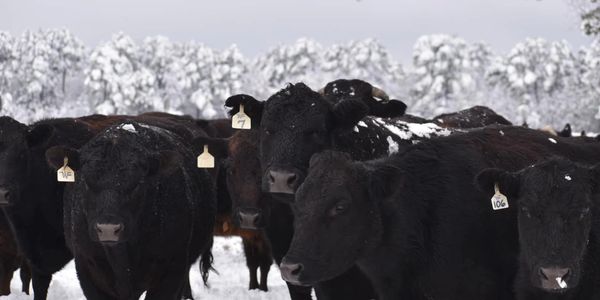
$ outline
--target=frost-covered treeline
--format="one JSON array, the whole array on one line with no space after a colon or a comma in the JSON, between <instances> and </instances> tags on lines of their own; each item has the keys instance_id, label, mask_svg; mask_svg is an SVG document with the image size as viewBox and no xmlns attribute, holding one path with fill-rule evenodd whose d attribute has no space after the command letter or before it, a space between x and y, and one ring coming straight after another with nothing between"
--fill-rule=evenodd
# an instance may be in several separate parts
<instances>
[{"instance_id":1,"label":"frost-covered treeline","mask_svg":"<svg viewBox=\"0 0 600 300\"><path fill-rule=\"evenodd\" d=\"M377 40L369 39L326 47L311 39L300 39L294 44L277 46L254 58L246 57L234 46L220 51L195 42L178 43L161 36L147 38L139 43L123 33L116 34L109 41L89 49L68 31L51 29L23 33L19 38L0 31L0 96L1 112L28 122L44 117L84 115L96 112L107 114L132 114L155 110L186 114L203 118L224 117L223 101L232 94L245 92L263 100L289 82L303 81L315 89L336 78L360 78L385 89L390 95L407 103L411 113L427 117L476 105L487 105L517 123L527 122L531 126L551 125L559 127L570 121L576 129L600 131L600 42L581 49L572 49L566 42L529 39L515 45L509 53L495 53L485 42L468 42L458 37L440 34L423 36L415 42L411 65L402 66Z\"/></svg>"}]
</instances>

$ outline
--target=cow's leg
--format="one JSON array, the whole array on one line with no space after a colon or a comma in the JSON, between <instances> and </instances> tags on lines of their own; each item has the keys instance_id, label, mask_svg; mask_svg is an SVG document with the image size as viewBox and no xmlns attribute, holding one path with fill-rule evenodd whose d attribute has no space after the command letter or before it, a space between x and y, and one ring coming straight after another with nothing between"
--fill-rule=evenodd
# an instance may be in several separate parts
<instances>
[{"instance_id":1,"label":"cow's leg","mask_svg":"<svg viewBox=\"0 0 600 300\"><path fill-rule=\"evenodd\" d=\"M249 285L249 289L251 290L259 288L259 285L257 277L257 271L259 266L258 255L258 250L252 239L246 237L242 237L243 246L246 259L246 264L249 271L250 279Z\"/></svg>"},{"instance_id":2,"label":"cow's leg","mask_svg":"<svg viewBox=\"0 0 600 300\"><path fill-rule=\"evenodd\" d=\"M163 270L160 280L152 284L150 288L147 290L145 300L179 300L184 289L186 279L189 275L189 266L176 269L169 269ZM183 263L175 265L184 265Z\"/></svg>"},{"instance_id":3,"label":"cow's leg","mask_svg":"<svg viewBox=\"0 0 600 300\"><path fill-rule=\"evenodd\" d=\"M191 285L190 283L189 276L189 272L188 272L185 279L185 283L181 298L185 300L194 300L192 293Z\"/></svg>"},{"instance_id":4,"label":"cow's leg","mask_svg":"<svg viewBox=\"0 0 600 300\"><path fill-rule=\"evenodd\" d=\"M91 300L104 300L102 299L110 300L114 299L115 300L119 300L107 294L100 290L95 286L92 278L91 273L85 265L75 260L75 265L77 274L81 287L86 299ZM35 287L35 280L34 285Z\"/></svg>"},{"instance_id":5,"label":"cow's leg","mask_svg":"<svg viewBox=\"0 0 600 300\"><path fill-rule=\"evenodd\" d=\"M269 242L267 241L265 236L262 234L257 237L256 242L258 246L259 251L258 252L258 257L260 269L260 278L259 289L265 291L269 290L268 289L267 283L268 279L268 275L270 268L273 263L273 258Z\"/></svg>"},{"instance_id":6,"label":"cow's leg","mask_svg":"<svg viewBox=\"0 0 600 300\"><path fill-rule=\"evenodd\" d=\"M20 267L20 277L22 284L22 290L25 294L29 295L30 285L31 279L32 277L31 270L28 264L25 260L23 260Z\"/></svg>"},{"instance_id":7,"label":"cow's leg","mask_svg":"<svg viewBox=\"0 0 600 300\"><path fill-rule=\"evenodd\" d=\"M32 270L32 282L34 294L34 300L47 300L47 295L48 290L52 277L52 275L43 274L36 270Z\"/></svg>"}]
</instances>

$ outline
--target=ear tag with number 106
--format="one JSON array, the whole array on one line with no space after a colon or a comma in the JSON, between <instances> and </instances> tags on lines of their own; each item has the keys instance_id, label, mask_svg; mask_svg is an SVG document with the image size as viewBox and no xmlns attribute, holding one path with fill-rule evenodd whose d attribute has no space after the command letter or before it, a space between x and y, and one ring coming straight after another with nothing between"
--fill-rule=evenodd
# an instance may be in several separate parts
<instances>
[{"instance_id":1,"label":"ear tag with number 106","mask_svg":"<svg viewBox=\"0 0 600 300\"><path fill-rule=\"evenodd\" d=\"M491 199L492 206L493 210L498 210L505 209L509 208L508 200L506 196L501 193L499 189L498 183L495 183L494 186L495 193Z\"/></svg>"},{"instance_id":2,"label":"ear tag with number 106","mask_svg":"<svg viewBox=\"0 0 600 300\"><path fill-rule=\"evenodd\" d=\"M204 151L197 158L197 167L200 168L214 168L215 164L214 158L208 151L208 146L204 144Z\"/></svg>"},{"instance_id":3,"label":"ear tag with number 106","mask_svg":"<svg viewBox=\"0 0 600 300\"><path fill-rule=\"evenodd\" d=\"M240 104L239 108L239 112L235 114L232 118L232 128L237 129L251 129L251 120L249 116L245 114L244 109L244 105Z\"/></svg>"},{"instance_id":4,"label":"ear tag with number 106","mask_svg":"<svg viewBox=\"0 0 600 300\"><path fill-rule=\"evenodd\" d=\"M68 158L64 156L64 162L63 167L57 170L57 181L60 182L75 182L75 172L67 165L68 163Z\"/></svg>"}]
</instances>

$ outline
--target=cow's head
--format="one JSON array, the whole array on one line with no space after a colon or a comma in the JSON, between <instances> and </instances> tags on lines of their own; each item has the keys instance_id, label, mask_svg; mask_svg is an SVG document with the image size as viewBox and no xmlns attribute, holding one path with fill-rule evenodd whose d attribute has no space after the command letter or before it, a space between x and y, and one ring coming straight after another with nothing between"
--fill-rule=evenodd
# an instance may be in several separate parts
<instances>
[{"instance_id":1,"label":"cow's head","mask_svg":"<svg viewBox=\"0 0 600 300\"><path fill-rule=\"evenodd\" d=\"M30 126L20 123L9 117L0 117L0 205L5 205L14 204L20 200L23 190L28 187L23 186L29 177L40 174L30 174L30 168L34 162L31 160L38 154L43 159L43 152L39 153L52 136L54 130L52 126L43 124Z\"/></svg>"},{"instance_id":2,"label":"cow's head","mask_svg":"<svg viewBox=\"0 0 600 300\"><path fill-rule=\"evenodd\" d=\"M530 281L533 286L550 292L563 292L578 285L582 275L583 262L590 236L593 213L598 207L598 184L600 180L600 165L592 168L576 164L564 159L555 158L517 172L509 172L497 169L486 169L477 176L478 183L484 191L493 192L495 183L499 185L499 190L507 196L508 200L519 207L518 223L521 269L522 275Z\"/></svg>"},{"instance_id":3,"label":"cow's head","mask_svg":"<svg viewBox=\"0 0 600 300\"><path fill-rule=\"evenodd\" d=\"M193 143L200 148L204 145L208 145L209 152L219 160L224 162L222 171L226 172L226 179L227 187L232 203L232 211L234 222L242 228L251 229L258 229L266 226L270 215L270 199L269 195L261 190L261 173L258 149L258 130L244 130L238 132L228 139L201 137L195 139Z\"/></svg>"},{"instance_id":4,"label":"cow's head","mask_svg":"<svg viewBox=\"0 0 600 300\"><path fill-rule=\"evenodd\" d=\"M247 95L238 95L230 97L226 102L227 106L234 108L231 113L235 114L240 104L244 104L246 112L255 122L259 123L260 155L262 183L263 190L271 193L294 194L296 190L303 181L307 171L310 158L313 154L332 147L332 137L343 131L349 131L364 117L368 114L369 108L363 101L356 99L343 100L334 105L325 100L323 96L300 83L294 85L290 85L269 98L266 102L261 102Z\"/></svg>"},{"instance_id":5,"label":"cow's head","mask_svg":"<svg viewBox=\"0 0 600 300\"><path fill-rule=\"evenodd\" d=\"M340 101L352 98L358 99L364 102L369 108L369 115L386 118L393 117L398 117L404 115L407 106L401 101L392 99L381 89L372 85L365 81L357 79L348 80L346 79L339 79L329 83L319 91L330 103L334 104Z\"/></svg>"},{"instance_id":6,"label":"cow's head","mask_svg":"<svg viewBox=\"0 0 600 300\"><path fill-rule=\"evenodd\" d=\"M136 123L129 123L111 127L91 140L79 150L56 145L46 151L46 157L49 165L57 169L63 166L63 157L69 158L69 165L75 172L75 180L71 194L85 218L91 240L107 245L113 245L129 240L143 226L141 214L150 211L154 200L158 198L158 189L160 182L181 168L182 158L177 152L165 150L161 151L149 149L140 142L141 135L157 135L151 129L140 126Z\"/></svg>"},{"instance_id":7,"label":"cow's head","mask_svg":"<svg viewBox=\"0 0 600 300\"><path fill-rule=\"evenodd\" d=\"M371 180L374 180L373 174L364 164L352 161L347 153L329 151L313 155L311 159L308 175L296 194L296 199L292 206L294 213L294 236L289 250L280 267L284 280L296 284L312 284L330 279L342 273L351 267L380 243L382 232L382 224L379 203L371 197L372 188L379 185Z\"/></svg>"}]
</instances>

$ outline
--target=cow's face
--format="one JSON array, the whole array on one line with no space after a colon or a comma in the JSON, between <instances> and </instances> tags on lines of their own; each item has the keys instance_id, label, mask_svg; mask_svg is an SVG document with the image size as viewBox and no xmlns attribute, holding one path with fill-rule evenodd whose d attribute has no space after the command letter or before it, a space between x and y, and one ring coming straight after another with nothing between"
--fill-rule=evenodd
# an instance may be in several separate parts
<instances>
[{"instance_id":1,"label":"cow's face","mask_svg":"<svg viewBox=\"0 0 600 300\"><path fill-rule=\"evenodd\" d=\"M169 176L180 167L180 157L177 153L170 151L152 151L138 143L136 133L130 133L120 129L117 133L94 138L79 151L58 146L50 148L46 153L48 161L56 168L64 156L79 163L73 166L76 180L71 195L81 210L87 223L90 239L106 245L112 245L124 242L136 235L138 230L144 226L142 212L154 211L159 214L155 201L159 197L158 188L161 177Z\"/></svg>"},{"instance_id":2,"label":"cow's face","mask_svg":"<svg viewBox=\"0 0 600 300\"><path fill-rule=\"evenodd\" d=\"M18 202L21 197L23 191L26 187L24 186L29 176L34 176L28 173L32 163L29 158L35 155L36 149L42 147L52 134L53 128L48 125L38 125L33 127L29 127L14 120L8 117L0 117L0 205L10 205ZM40 159L43 159L43 152L40 152Z\"/></svg>"},{"instance_id":3,"label":"cow's face","mask_svg":"<svg viewBox=\"0 0 600 300\"><path fill-rule=\"evenodd\" d=\"M258 131L254 130L248 131L240 131L230 138L228 145L228 153L229 157L226 164L227 176L227 184L229 193L232 200L234 219L238 222L240 227L248 229L258 229L266 226L270 215L270 203L269 195L261 190L260 162L258 156Z\"/></svg>"},{"instance_id":4,"label":"cow's face","mask_svg":"<svg viewBox=\"0 0 600 300\"><path fill-rule=\"evenodd\" d=\"M284 280L297 284L311 284L330 279L342 273L354 265L356 261L367 253L381 238L382 226L377 204L370 199L367 170L361 164L352 162L347 154L326 151L312 156L308 175L296 194L296 200L292 206L295 218L294 236L289 250L280 267Z\"/></svg>"},{"instance_id":5,"label":"cow's face","mask_svg":"<svg viewBox=\"0 0 600 300\"><path fill-rule=\"evenodd\" d=\"M549 292L563 292L578 285L582 275L583 262L590 236L592 217L596 199L596 187L599 176L597 171L562 159L554 159L522 170L516 173L509 173L493 169L478 175L496 179L488 180L488 186L494 181L499 183L500 190L505 190L510 202L511 198L519 201L518 226L520 245L521 272L526 275L533 286Z\"/></svg>"},{"instance_id":6,"label":"cow's face","mask_svg":"<svg viewBox=\"0 0 600 300\"><path fill-rule=\"evenodd\" d=\"M368 113L368 107L362 101L354 99L342 101L334 105L330 104L319 94L311 90L303 84L299 83L288 87L271 97L264 106L260 128L260 160L262 168L262 182L263 190L271 193L294 194L306 175L310 158L314 154L332 147L332 140L333 136L344 130L351 130L354 125Z\"/></svg>"}]
</instances>

